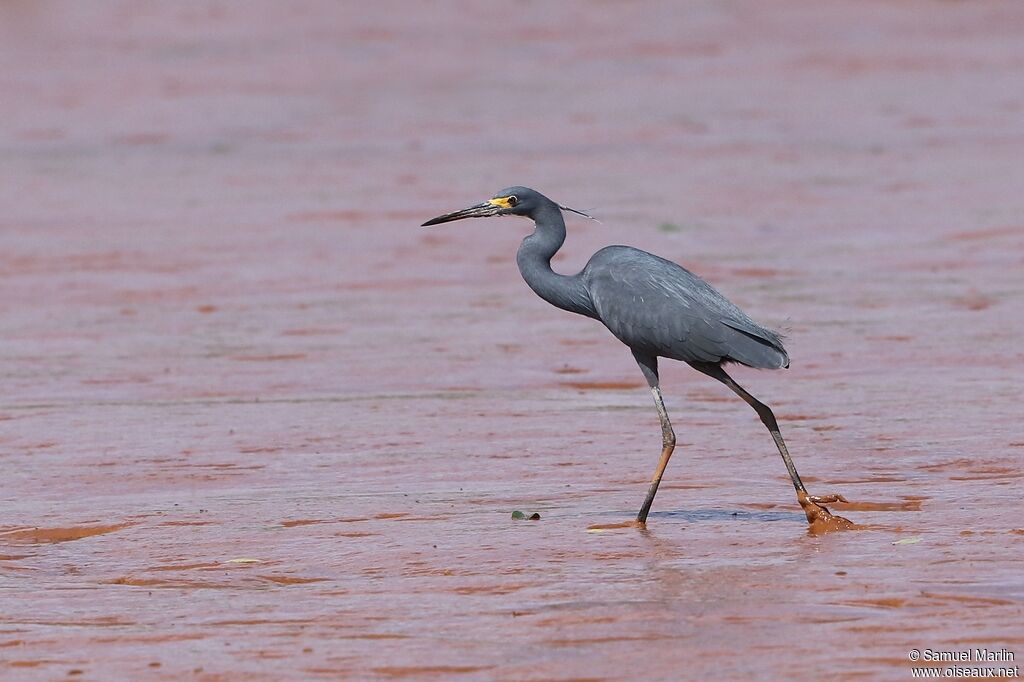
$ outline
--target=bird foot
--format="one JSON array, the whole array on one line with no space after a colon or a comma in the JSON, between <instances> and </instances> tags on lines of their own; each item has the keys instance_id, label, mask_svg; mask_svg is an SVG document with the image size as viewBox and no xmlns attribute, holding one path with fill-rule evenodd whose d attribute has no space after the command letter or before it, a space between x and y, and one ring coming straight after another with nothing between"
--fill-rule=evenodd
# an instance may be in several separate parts
<instances>
[{"instance_id":1,"label":"bird foot","mask_svg":"<svg viewBox=\"0 0 1024 682\"><path fill-rule=\"evenodd\" d=\"M840 502L847 502L846 498L837 494L822 496L811 496L803 491L798 491L797 498L808 520L809 530L812 534L821 534L834 531L852 529L856 527L854 523L843 517L833 514L823 505L827 503Z\"/></svg>"}]
</instances>

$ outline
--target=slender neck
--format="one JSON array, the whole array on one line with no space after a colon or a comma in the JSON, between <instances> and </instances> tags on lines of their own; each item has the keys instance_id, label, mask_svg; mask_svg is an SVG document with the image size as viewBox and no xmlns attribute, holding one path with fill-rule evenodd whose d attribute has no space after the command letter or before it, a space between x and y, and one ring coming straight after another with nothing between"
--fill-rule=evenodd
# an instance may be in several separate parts
<instances>
[{"instance_id":1,"label":"slender neck","mask_svg":"<svg viewBox=\"0 0 1024 682\"><path fill-rule=\"evenodd\" d=\"M580 275L563 275L553 272L549 262L565 242L566 234L565 224L560 208L552 202L547 202L530 216L535 220L535 231L523 240L517 254L517 263L524 280L537 295L559 308L591 317L596 317L596 311Z\"/></svg>"}]
</instances>

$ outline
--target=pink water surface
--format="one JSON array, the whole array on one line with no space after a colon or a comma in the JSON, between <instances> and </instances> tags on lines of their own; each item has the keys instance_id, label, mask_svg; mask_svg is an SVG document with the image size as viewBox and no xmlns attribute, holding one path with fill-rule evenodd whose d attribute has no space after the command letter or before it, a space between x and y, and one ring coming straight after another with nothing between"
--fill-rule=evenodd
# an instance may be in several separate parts
<instances>
[{"instance_id":1,"label":"pink water surface","mask_svg":"<svg viewBox=\"0 0 1024 682\"><path fill-rule=\"evenodd\" d=\"M0 1L0 509L0 675L3 679L284 680L910 679L910 649L1007 648L1024 658L1021 381L1024 329L1024 5L1015 2L289 3L97 3ZM680 442L646 530L589 528L632 518L657 460L661 436L649 394L628 352L596 323L558 311L536 298L519 278L513 255L529 224L507 219L417 228L424 219L474 203L511 184L527 184L602 221L573 220L558 270L573 271L605 243L629 243L674 259L707 277L761 322L786 329L793 369L773 373L736 369L735 378L773 407L811 492L841 492L857 504L838 510L864 529L811 537L771 440L753 413L724 388L681 365L665 365L662 383ZM512 510L539 511L541 521L512 521Z\"/></svg>"}]
</instances>

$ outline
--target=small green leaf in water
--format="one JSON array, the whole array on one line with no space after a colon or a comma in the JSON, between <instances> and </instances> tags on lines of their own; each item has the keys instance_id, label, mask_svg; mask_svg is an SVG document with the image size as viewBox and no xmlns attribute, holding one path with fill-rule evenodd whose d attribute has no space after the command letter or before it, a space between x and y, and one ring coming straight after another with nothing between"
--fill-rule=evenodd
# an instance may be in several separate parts
<instances>
[{"instance_id":1,"label":"small green leaf in water","mask_svg":"<svg viewBox=\"0 0 1024 682\"><path fill-rule=\"evenodd\" d=\"M922 537L911 537L892 542L891 545L904 545L915 544L921 542Z\"/></svg>"},{"instance_id":2,"label":"small green leaf in water","mask_svg":"<svg viewBox=\"0 0 1024 682\"><path fill-rule=\"evenodd\" d=\"M539 520L540 518L539 513L535 512L528 514L521 511L517 510L512 512L512 519L517 520Z\"/></svg>"}]
</instances>

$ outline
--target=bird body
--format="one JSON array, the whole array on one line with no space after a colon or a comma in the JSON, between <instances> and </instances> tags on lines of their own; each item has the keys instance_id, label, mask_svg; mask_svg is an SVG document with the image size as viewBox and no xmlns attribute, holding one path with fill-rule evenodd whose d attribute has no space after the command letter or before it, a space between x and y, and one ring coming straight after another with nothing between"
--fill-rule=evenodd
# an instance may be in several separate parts
<instances>
[{"instance_id":1,"label":"bird body","mask_svg":"<svg viewBox=\"0 0 1024 682\"><path fill-rule=\"evenodd\" d=\"M618 245L605 247L594 254L581 272L574 275L560 275L551 269L550 260L563 244L566 236L564 220L559 206L547 199L548 203L539 208L535 231L524 239L517 255L517 263L526 282L541 297L560 308L599 320L621 341L633 350L652 355L688 362L736 362L753 367L771 369L788 367L789 359L778 334L758 324L707 282L674 262L632 247ZM520 187L503 190L517 196L529 190Z\"/></svg>"},{"instance_id":2,"label":"bird body","mask_svg":"<svg viewBox=\"0 0 1024 682\"><path fill-rule=\"evenodd\" d=\"M722 367L729 362L756 368L773 369L789 367L789 357L777 333L758 324L707 282L672 261L629 246L608 246L595 253L581 272L567 276L553 271L550 260L565 242L566 232L563 211L587 215L558 204L533 189L518 186L505 189L486 202L427 221L426 226L472 217L519 215L534 220L534 231L524 238L517 253L517 263L524 280L537 295L557 307L598 320L632 352L653 393L662 427L663 443L662 456L636 521L644 524L676 441L659 388L658 357L683 361L705 374L722 382L753 407L774 438L809 522L827 528L853 526L847 520L832 515L821 503L843 499L840 495L817 498L808 495L786 448L773 412L732 380Z\"/></svg>"},{"instance_id":3,"label":"bird body","mask_svg":"<svg viewBox=\"0 0 1024 682\"><path fill-rule=\"evenodd\" d=\"M634 350L656 356L692 363L736 362L755 368L775 369L789 366L788 356L777 334L756 323L707 282L675 263L641 250L625 246L611 246L598 251L581 273L600 320L618 339Z\"/></svg>"}]
</instances>

